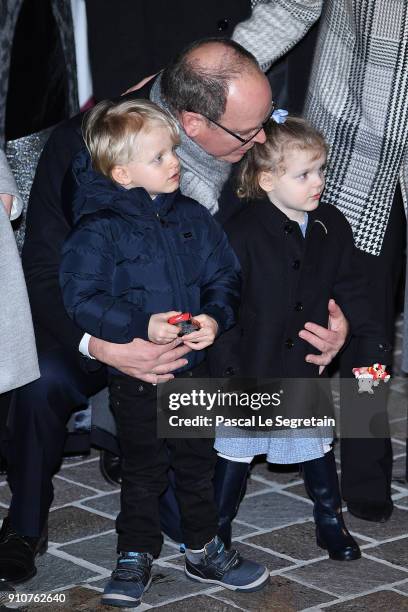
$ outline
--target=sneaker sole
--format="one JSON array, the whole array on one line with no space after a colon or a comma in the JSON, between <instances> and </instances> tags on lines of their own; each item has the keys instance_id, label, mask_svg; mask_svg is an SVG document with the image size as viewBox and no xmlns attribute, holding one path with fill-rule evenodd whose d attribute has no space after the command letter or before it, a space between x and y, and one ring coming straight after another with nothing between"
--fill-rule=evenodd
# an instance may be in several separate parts
<instances>
[{"instance_id":1,"label":"sneaker sole","mask_svg":"<svg viewBox=\"0 0 408 612\"><path fill-rule=\"evenodd\" d=\"M133 608L137 607L141 604L143 595L148 591L150 587L152 582L152 578L150 578L148 583L142 595L139 599L133 598L124 594L116 594L112 593L103 595L101 601L103 605L114 606L114 607Z\"/></svg>"},{"instance_id":2,"label":"sneaker sole","mask_svg":"<svg viewBox=\"0 0 408 612\"><path fill-rule=\"evenodd\" d=\"M191 579L199 582L219 585L225 588L233 591L237 591L252 592L260 590L264 587L269 580L269 572L266 568L263 574L256 580L250 584L241 586L228 584L219 580L202 578L202 577L191 574L185 567L185 573L187 577Z\"/></svg>"}]
</instances>

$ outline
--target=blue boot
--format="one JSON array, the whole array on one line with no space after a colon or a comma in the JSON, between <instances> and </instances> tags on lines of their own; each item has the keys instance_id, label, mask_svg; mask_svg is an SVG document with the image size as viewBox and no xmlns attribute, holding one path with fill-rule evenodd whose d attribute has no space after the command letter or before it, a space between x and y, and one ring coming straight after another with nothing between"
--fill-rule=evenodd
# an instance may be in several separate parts
<instances>
[{"instance_id":1,"label":"blue boot","mask_svg":"<svg viewBox=\"0 0 408 612\"><path fill-rule=\"evenodd\" d=\"M314 503L314 516L316 527L316 537L318 546L328 551L329 558L340 561L360 559L361 553L358 545L345 526L341 508L341 498L334 454L331 450L321 458L304 462L302 466L306 490Z\"/></svg>"},{"instance_id":2,"label":"blue boot","mask_svg":"<svg viewBox=\"0 0 408 612\"><path fill-rule=\"evenodd\" d=\"M236 515L241 501L245 492L249 468L249 464L247 463L232 461L218 456L213 480L215 497L218 513L218 534L227 549L231 548L232 528L232 522Z\"/></svg>"}]
</instances>

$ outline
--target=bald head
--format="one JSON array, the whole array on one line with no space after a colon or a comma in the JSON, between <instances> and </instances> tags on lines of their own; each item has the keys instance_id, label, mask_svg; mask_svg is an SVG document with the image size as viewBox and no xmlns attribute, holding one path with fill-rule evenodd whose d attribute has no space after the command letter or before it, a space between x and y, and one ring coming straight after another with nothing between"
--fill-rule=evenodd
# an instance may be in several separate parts
<instances>
[{"instance_id":1,"label":"bald head","mask_svg":"<svg viewBox=\"0 0 408 612\"><path fill-rule=\"evenodd\" d=\"M226 75L230 74L232 78L237 77L246 72L260 71L257 61L250 53L233 41L215 40L211 40L198 43L185 54L185 60L190 67L208 75L215 74Z\"/></svg>"},{"instance_id":2,"label":"bald head","mask_svg":"<svg viewBox=\"0 0 408 612\"><path fill-rule=\"evenodd\" d=\"M228 93L232 82L243 77L262 73L254 56L233 40L205 39L192 44L179 54L175 59L164 71L162 75L162 93L166 101L172 109L178 113L185 111L194 111L216 121L224 114L227 104Z\"/></svg>"}]
</instances>

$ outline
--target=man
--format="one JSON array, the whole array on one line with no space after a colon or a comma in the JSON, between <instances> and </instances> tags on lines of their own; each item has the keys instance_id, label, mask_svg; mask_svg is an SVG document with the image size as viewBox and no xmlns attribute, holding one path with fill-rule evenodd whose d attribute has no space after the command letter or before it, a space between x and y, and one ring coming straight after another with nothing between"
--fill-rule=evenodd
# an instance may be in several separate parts
<instances>
[{"instance_id":1,"label":"man","mask_svg":"<svg viewBox=\"0 0 408 612\"><path fill-rule=\"evenodd\" d=\"M70 229L70 200L71 178L68 169L73 156L84 146L80 129L81 117L77 116L54 131L43 152L32 189L23 259L37 332L42 378L18 394L13 417L13 458L9 475L13 495L9 513L0 535L0 578L24 581L35 573L35 555L45 549L46 535L44 530L53 493L51 479L60 462L65 434L65 424L73 409L106 385L106 372L101 362L148 383L160 383L172 378L172 372L186 363L186 347L172 344L159 347L138 339L126 345L113 344L89 336L75 326L65 313L58 283L58 276L61 246ZM254 143L264 141L263 123L269 118L272 108L272 95L268 81L251 55L235 43L210 40L194 44L177 58L159 77L131 97L148 97L172 113L181 127L181 145L178 150L183 169L181 188L183 192L196 198L214 213L226 217L235 205L235 196L222 189L231 169L231 164L237 162ZM347 324L339 308L332 303L330 307L330 330L310 323L300 335L323 354L309 356L310 360L320 365L328 364L345 341ZM97 360L80 365L77 350L81 343L81 350Z\"/></svg>"},{"instance_id":2,"label":"man","mask_svg":"<svg viewBox=\"0 0 408 612\"><path fill-rule=\"evenodd\" d=\"M392 339L395 313L395 296L401 270L405 224L399 182L407 202L407 175L408 161L406 145L408 133L407 75L408 71L408 6L405 0L364 2L360 0L307 0L289 3L285 0L267 1L254 8L250 19L237 26L232 37L254 54L262 66L268 66L300 40L321 15L320 26L304 113L311 123L323 132L329 143L325 193L322 202L338 205L352 226L355 242L366 271L370 298L376 309L378 319ZM377 389L377 399L384 402L374 418L382 437L362 439L353 428L356 411L372 413L372 404L361 399L357 407L348 381L353 362L353 340L341 358L342 394L341 400L342 432L341 448L342 470L342 493L350 512L362 519L381 522L390 518L393 508L391 497L392 453L386 410L386 392ZM383 363L391 365L392 354L390 344L383 347Z\"/></svg>"}]
</instances>

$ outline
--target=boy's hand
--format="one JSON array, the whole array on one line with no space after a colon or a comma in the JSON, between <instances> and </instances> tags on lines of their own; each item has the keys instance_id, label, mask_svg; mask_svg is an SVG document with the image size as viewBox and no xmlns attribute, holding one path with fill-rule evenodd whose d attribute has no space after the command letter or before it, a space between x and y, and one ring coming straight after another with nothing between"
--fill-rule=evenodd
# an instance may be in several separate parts
<instances>
[{"instance_id":1,"label":"boy's hand","mask_svg":"<svg viewBox=\"0 0 408 612\"><path fill-rule=\"evenodd\" d=\"M193 350L201 350L213 344L218 331L218 324L213 318L205 314L200 314L200 315L192 317L200 323L201 327L199 330L183 336L183 341L186 346Z\"/></svg>"},{"instance_id":2,"label":"boy's hand","mask_svg":"<svg viewBox=\"0 0 408 612\"><path fill-rule=\"evenodd\" d=\"M157 344L166 344L176 339L179 331L178 327L168 323L168 319L173 316L180 314L180 311L170 311L168 312L155 314L150 317L148 328L148 336L149 340Z\"/></svg>"}]
</instances>

